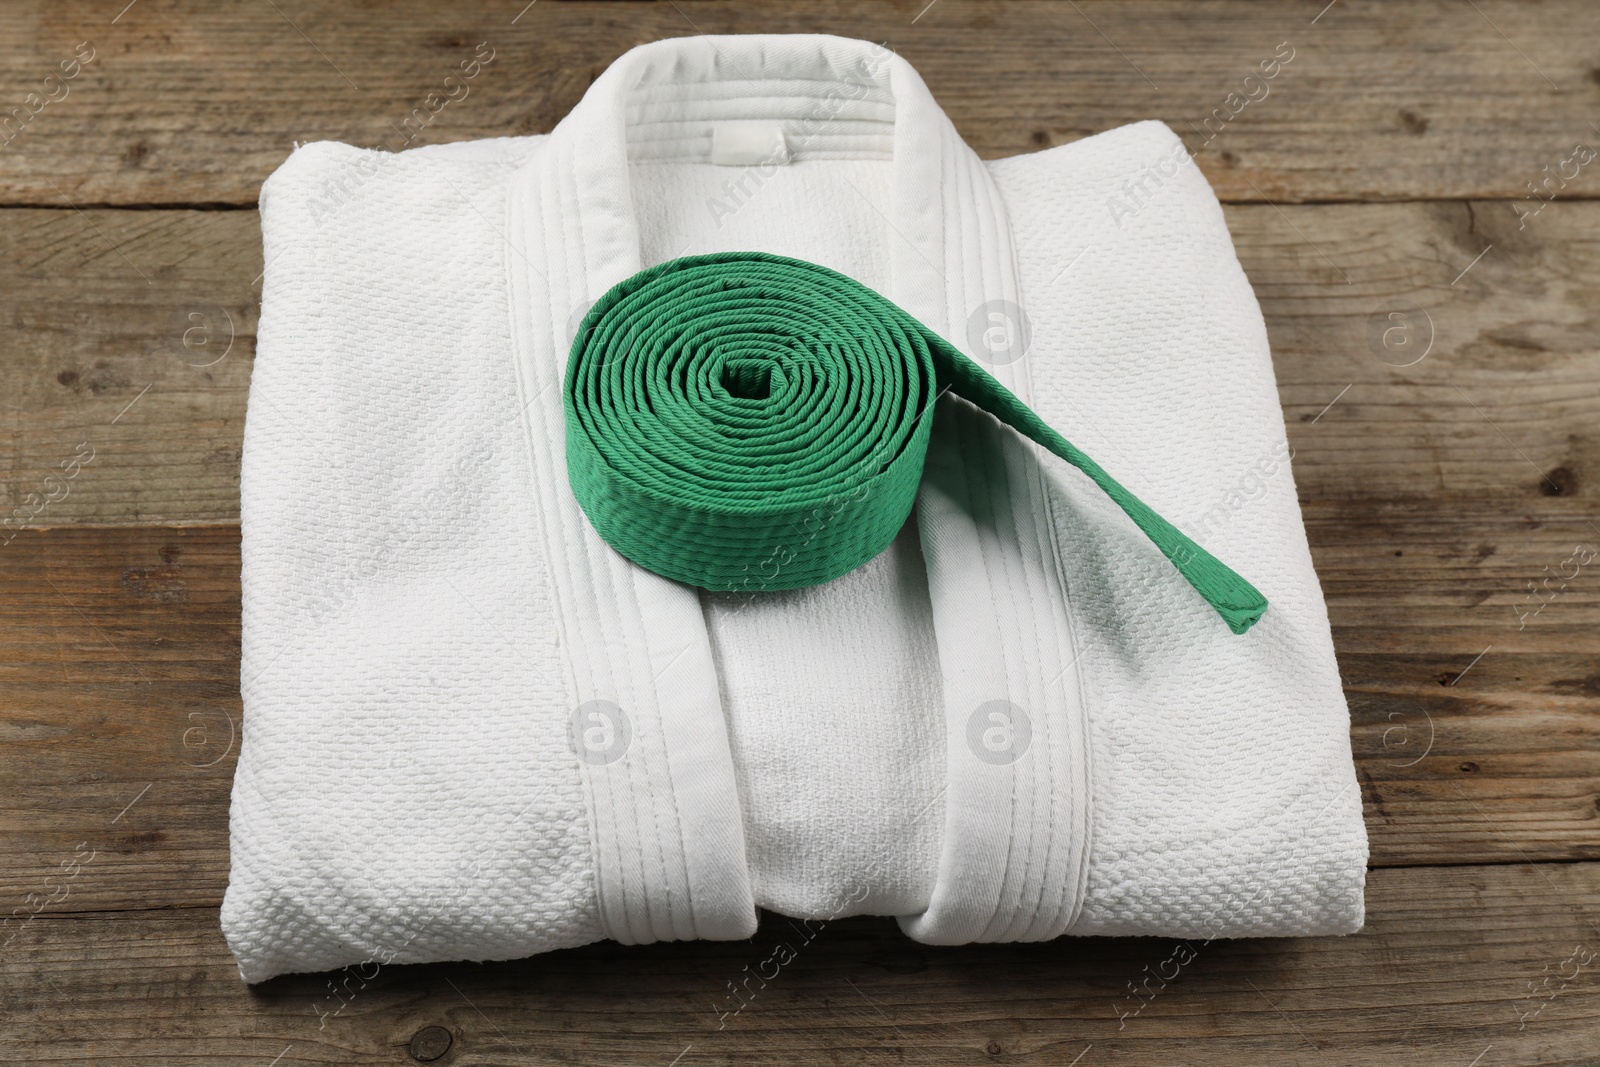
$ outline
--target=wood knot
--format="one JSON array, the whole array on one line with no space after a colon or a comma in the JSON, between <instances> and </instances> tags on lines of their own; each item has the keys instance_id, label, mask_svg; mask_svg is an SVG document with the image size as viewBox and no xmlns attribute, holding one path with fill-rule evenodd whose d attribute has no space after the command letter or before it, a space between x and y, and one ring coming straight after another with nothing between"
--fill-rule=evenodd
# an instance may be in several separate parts
<instances>
[{"instance_id":1,"label":"wood knot","mask_svg":"<svg viewBox=\"0 0 1600 1067\"><path fill-rule=\"evenodd\" d=\"M1551 470L1539 484L1539 491L1546 496L1556 496L1565 497L1574 495L1577 488L1577 477L1569 468L1562 466Z\"/></svg>"},{"instance_id":2,"label":"wood knot","mask_svg":"<svg viewBox=\"0 0 1600 1067\"><path fill-rule=\"evenodd\" d=\"M1419 136L1427 131L1431 120L1408 109L1401 109L1398 114L1403 127L1408 133Z\"/></svg>"},{"instance_id":3,"label":"wood knot","mask_svg":"<svg viewBox=\"0 0 1600 1067\"><path fill-rule=\"evenodd\" d=\"M435 1024L421 1028L413 1037L409 1045L409 1053L413 1059L422 1062L430 1062L438 1060L448 1052L453 1043L453 1034L446 1028Z\"/></svg>"}]
</instances>

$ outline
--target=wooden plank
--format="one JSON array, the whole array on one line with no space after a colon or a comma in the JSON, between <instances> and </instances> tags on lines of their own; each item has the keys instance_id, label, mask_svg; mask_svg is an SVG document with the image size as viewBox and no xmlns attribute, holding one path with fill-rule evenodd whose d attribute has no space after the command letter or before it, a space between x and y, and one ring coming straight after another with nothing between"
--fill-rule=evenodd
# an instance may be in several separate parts
<instances>
[{"instance_id":1,"label":"wooden plank","mask_svg":"<svg viewBox=\"0 0 1600 1067\"><path fill-rule=\"evenodd\" d=\"M262 268L259 224L256 212L10 210L0 217L0 315L9 327L0 341L0 416L9 432L0 523L189 521L237 518L239 460ZM77 472L61 485L64 462Z\"/></svg>"},{"instance_id":2,"label":"wooden plank","mask_svg":"<svg viewBox=\"0 0 1600 1067\"><path fill-rule=\"evenodd\" d=\"M1600 328L1592 293L1600 274L1600 204L1553 204L1525 222L1503 202L1393 205L1333 205L1277 211L1269 207L1229 208L1228 223L1267 320L1302 500L1494 499L1530 501L1553 496L1593 496L1589 482L1600 479L1600 438L1592 429L1600 415Z\"/></svg>"},{"instance_id":3,"label":"wooden plank","mask_svg":"<svg viewBox=\"0 0 1600 1067\"><path fill-rule=\"evenodd\" d=\"M1302 500L1348 502L1352 520L1370 511L1370 501L1496 499L1508 515L1553 496L1591 498L1600 476L1600 326L1592 298L1600 277L1600 203L1555 203L1523 226L1507 204L1248 205L1227 209L1229 226L1267 317ZM60 498L34 516L37 498L13 521L98 523L236 521L238 464L262 265L255 212L12 210L0 230L0 318L12 327L0 340L0 418L12 434L0 470L9 512L84 444L96 455ZM1432 345L1424 358L1408 367L1404 338Z\"/></svg>"},{"instance_id":4,"label":"wooden plank","mask_svg":"<svg viewBox=\"0 0 1600 1067\"><path fill-rule=\"evenodd\" d=\"M915 64L966 139L986 158L1021 153L1151 117L1164 120L1187 137L1224 199L1289 201L1434 198L1521 198L1579 142L1590 142L1599 8L1587 0L1355 3L1168 0L1144 3L950 0L857 4L841 0L762 7L721 0L664 3L546 2L526 10L517 0L481 0L443 5L414 0L384 6L143 0L118 14L91 0L0 8L0 111L29 104L30 120L0 153L0 203L247 204L296 141L335 139L371 146L401 142L394 130L483 41L495 52L466 97L443 108L414 144L548 131L616 55L639 42L694 33L821 32L885 42ZM70 82L44 82L85 41L95 57ZM1593 196L1594 178L1583 172L1563 194ZM1245 83L1265 63L1276 72L1271 80Z\"/></svg>"},{"instance_id":5,"label":"wooden plank","mask_svg":"<svg viewBox=\"0 0 1600 1067\"><path fill-rule=\"evenodd\" d=\"M59 890L43 883L86 842L95 878L82 878L76 906L92 908L151 908L220 903L228 862L227 813L241 717L239 690L238 527L24 532L0 551L0 745L0 896L2 917L33 892L49 897Z\"/></svg>"},{"instance_id":6,"label":"wooden plank","mask_svg":"<svg viewBox=\"0 0 1600 1067\"><path fill-rule=\"evenodd\" d=\"M331 975L283 977L249 990L238 980L212 910L40 916L0 958L1 1047L10 1062L244 1065L379 1064L407 1062L407 1049L431 1026L448 1030L449 1049L438 1062L459 1066L496 1064L869 1064L1206 1065L1361 1064L1365 1066L1593 1064L1600 1025L1600 937L1593 922L1600 864L1375 870L1370 878L1368 928L1352 937L1177 944L1159 939L1065 939L1049 943L933 948L912 943L888 920L846 920L807 932L771 915L751 942L592 946L518 962L351 968ZM742 1010L728 1016L730 986L757 972ZM90 865L76 881L109 877Z\"/></svg>"},{"instance_id":7,"label":"wooden plank","mask_svg":"<svg viewBox=\"0 0 1600 1067\"><path fill-rule=\"evenodd\" d=\"M1352 721L1352 739L1365 799L1373 863L1461 863L1494 856L1500 859L1600 857L1600 537L1590 524L1594 506L1584 501L1548 500L1519 513L1493 501L1385 505L1313 504L1304 508L1316 567L1323 586ZM1528 592L1529 582L1541 583L1538 597Z\"/></svg>"},{"instance_id":8,"label":"wooden plank","mask_svg":"<svg viewBox=\"0 0 1600 1067\"><path fill-rule=\"evenodd\" d=\"M240 719L238 691L238 527L191 526L25 530L0 551L0 683L8 698L0 708L0 900L22 900L85 841L97 874L73 890L74 908L84 910L216 905L226 884L228 799ZM1353 715L1353 739L1372 837L1372 863L1382 865L1600 859L1600 683L1593 672L1600 653L1596 592L1577 587L1517 631L1512 611L1488 603L1464 611L1431 517L1415 515L1379 531L1312 524L1330 603ZM1531 561L1566 544L1555 518L1514 545ZM1458 679L1456 675L1491 642L1495 646Z\"/></svg>"}]
</instances>

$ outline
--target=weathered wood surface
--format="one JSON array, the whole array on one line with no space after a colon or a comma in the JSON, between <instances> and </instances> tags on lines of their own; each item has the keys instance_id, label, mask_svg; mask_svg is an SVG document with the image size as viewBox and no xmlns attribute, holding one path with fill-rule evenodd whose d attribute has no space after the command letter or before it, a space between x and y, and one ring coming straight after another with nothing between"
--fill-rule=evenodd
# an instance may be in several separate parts
<instances>
[{"instance_id":1,"label":"weathered wood surface","mask_svg":"<svg viewBox=\"0 0 1600 1067\"><path fill-rule=\"evenodd\" d=\"M84 840L101 850L94 879L82 879L72 898L82 910L216 906L226 884L228 795L238 746L238 527L91 527L22 532L0 550L0 739L0 900L23 901ZM1457 864L1600 859L1600 644L1596 595L1578 590L1554 600L1519 632L1514 611L1491 600L1467 609L1449 579L1451 526L1427 514L1389 517L1381 532L1329 522L1310 510L1353 716L1353 737L1376 865ZM1508 530L1506 542L1525 566L1547 555L1559 561L1572 513L1568 502L1552 502L1540 530ZM1485 566L1516 566L1496 554ZM1492 648L1462 676L1475 654Z\"/></svg>"},{"instance_id":2,"label":"weathered wood surface","mask_svg":"<svg viewBox=\"0 0 1600 1067\"><path fill-rule=\"evenodd\" d=\"M773 4L759 8L718 0L633 3L504 0L328 5L306 1L138 2L42 1L0 7L0 103L7 112L35 91L54 95L0 153L0 203L249 204L295 141L336 139L375 147L395 138L395 127L482 41L496 56L466 97L441 111L415 143L545 132L577 101L593 77L626 48L651 39L705 32L821 32L885 42L915 64L964 136L986 158L1016 154L1150 117L1165 120L1189 140L1224 199L1286 201L1433 198L1519 198L1578 143L1595 141L1600 7L1586 0L1373 2L1304 0L1268 5L1239 0L1112 3L1101 0L909 0ZM64 87L43 80L84 41L96 57ZM1280 53L1293 57L1266 83L1243 81ZM1600 186L1584 171L1563 192L1591 197Z\"/></svg>"},{"instance_id":3,"label":"weathered wood surface","mask_svg":"<svg viewBox=\"0 0 1600 1067\"><path fill-rule=\"evenodd\" d=\"M1230 205L1228 223L1266 315L1302 500L1349 502L1353 519L1370 512L1370 501L1498 500L1505 516L1554 496L1594 500L1600 473L1600 320L1600 202L1554 203L1524 224L1507 204ZM49 504L36 523L237 521L238 462L262 270L259 229L255 212L16 210L0 214L0 401L10 447L0 457L7 503L14 507L83 442L97 452L65 498ZM1382 347L1385 329L1392 344L1433 342L1425 358L1404 368L1409 349Z\"/></svg>"},{"instance_id":4,"label":"weathered wood surface","mask_svg":"<svg viewBox=\"0 0 1600 1067\"><path fill-rule=\"evenodd\" d=\"M360 4L67 0L0 7L0 429L0 761L0 973L0 1064L458 1064L931 1063L1324 1065L1600 1065L1600 554L1600 322L1600 204L1528 200L1529 186L1600 137L1600 6L1581 0L1468 0L1106 3L1101 0L918 0L754 6L723 0ZM1171 966L1173 943L1145 938L927 950L882 921L836 923L719 1030L725 992L792 930L771 916L752 943L595 947L512 963L440 965L277 979L253 990L240 984L217 925L227 870L227 809L238 739L238 465L262 261L254 202L259 184L298 141L331 138L378 146L481 40L496 58L415 143L546 131L621 50L664 35L753 31L834 33L888 42L918 67L963 134L985 158L1030 151L1142 118L1163 118L1199 149L1267 318L1306 524L1333 624L1373 851L1366 931L1351 938L1212 943L1143 1005L1129 988ZM95 57L13 137L2 119L86 40ZM1207 143L1202 122L1286 41L1295 57ZM1589 163L1558 190L1579 201L1600 191Z\"/></svg>"},{"instance_id":5,"label":"weathered wood surface","mask_svg":"<svg viewBox=\"0 0 1600 1067\"><path fill-rule=\"evenodd\" d=\"M220 903L228 869L227 806L240 729L238 528L104 529L20 533L0 550L0 816L0 921L20 904L30 913L45 879L90 836L100 877L84 881L78 905L95 909L152 908Z\"/></svg>"},{"instance_id":6,"label":"weathered wood surface","mask_svg":"<svg viewBox=\"0 0 1600 1067\"><path fill-rule=\"evenodd\" d=\"M0 213L0 384L0 415L9 434L4 460L4 511L15 523L237 520L239 461L262 267L256 212L12 210ZM74 455L92 455L63 491L42 482Z\"/></svg>"},{"instance_id":7,"label":"weathered wood surface","mask_svg":"<svg viewBox=\"0 0 1600 1067\"><path fill-rule=\"evenodd\" d=\"M401 1064L417 1035L431 1026L449 1030L450 1048L437 1062L454 1065L584 1065L1019 1064L1081 1067L1272 1064L1452 1067L1596 1063L1600 937L1594 923L1600 864L1376 870L1369 881L1369 926L1350 938L1190 943L1187 950L1161 939L1069 939L1040 944L928 948L907 940L889 920L849 920L821 928L808 943L787 921L769 915L751 942L594 946L511 963L352 968L330 975L283 977L251 990L238 981L211 908L142 913L85 913L72 895L17 936L0 971L0 1061L32 1064L234 1065ZM773 977L724 1021L728 983L743 981L746 966ZM72 889L117 877L94 861L80 870ZM776 971L764 965L782 941L794 960Z\"/></svg>"}]
</instances>

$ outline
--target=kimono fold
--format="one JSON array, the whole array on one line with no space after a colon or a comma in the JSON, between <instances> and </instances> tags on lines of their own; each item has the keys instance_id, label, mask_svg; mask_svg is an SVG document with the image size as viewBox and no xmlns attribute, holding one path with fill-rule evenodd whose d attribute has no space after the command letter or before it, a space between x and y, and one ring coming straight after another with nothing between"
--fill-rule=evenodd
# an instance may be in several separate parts
<instances>
[{"instance_id":1,"label":"kimono fold","mask_svg":"<svg viewBox=\"0 0 1600 1067\"><path fill-rule=\"evenodd\" d=\"M1213 194L1177 137L1161 123L1139 123L1035 154L983 162L966 146L909 64L874 44L823 36L732 36L658 41L622 55L551 134L385 152L323 142L300 147L261 190L266 275L242 471L244 738L231 809L232 872L221 918L245 981L360 962L511 958L595 941L749 937L760 907L812 920L862 913L895 916L908 936L934 945L1113 933L1200 938L1348 933L1362 924L1366 843L1330 629L1301 521L1264 324ZM727 250L763 251L827 265L880 292L976 360L1137 495L1257 586L1272 606L1249 634L1234 636L1121 511L1082 475L954 395L942 397L913 518L885 553L832 583L785 592L706 593L641 570L599 540L575 502L566 476L561 381L573 332L591 303L619 280L667 258Z\"/></svg>"}]
</instances>

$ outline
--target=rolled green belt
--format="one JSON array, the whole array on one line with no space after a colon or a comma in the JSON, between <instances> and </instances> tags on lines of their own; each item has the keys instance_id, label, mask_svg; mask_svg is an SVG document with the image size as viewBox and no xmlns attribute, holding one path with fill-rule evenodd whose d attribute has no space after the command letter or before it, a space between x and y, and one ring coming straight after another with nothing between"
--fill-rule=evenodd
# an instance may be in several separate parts
<instances>
[{"instance_id":1,"label":"rolled green belt","mask_svg":"<svg viewBox=\"0 0 1600 1067\"><path fill-rule=\"evenodd\" d=\"M1237 634L1247 631L1268 606L1256 589L1135 497L976 363L890 301L848 277L814 263L749 251L682 257L641 271L612 288L589 309L573 341L564 386L568 472L573 493L598 534L620 553L653 573L710 590L783 590L820 584L849 572L886 548L908 517L918 489L938 397L950 389L1084 472L1128 515Z\"/></svg>"}]
</instances>

